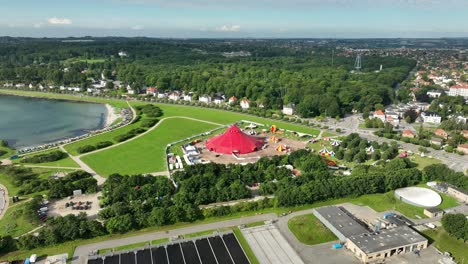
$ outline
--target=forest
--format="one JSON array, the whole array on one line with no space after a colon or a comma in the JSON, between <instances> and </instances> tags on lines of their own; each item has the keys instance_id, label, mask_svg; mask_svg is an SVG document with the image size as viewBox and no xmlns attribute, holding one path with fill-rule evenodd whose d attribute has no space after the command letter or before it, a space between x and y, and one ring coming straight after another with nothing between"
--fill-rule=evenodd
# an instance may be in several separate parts
<instances>
[{"instance_id":1,"label":"forest","mask_svg":"<svg viewBox=\"0 0 468 264\"><path fill-rule=\"evenodd\" d=\"M406 79L407 75L416 66L416 60L399 57L363 56L363 68L360 72L352 73L355 56L336 56L332 59L333 47L302 45L273 40L265 41L180 40L132 39L97 39L91 42L66 42L50 39L40 40L34 39L10 41L0 47L0 82L73 86L89 88L93 80L98 80L102 76L110 80L118 80L138 91L149 85L164 90L180 90L188 92L194 92L196 96L222 94L239 98L247 98L257 104L263 104L265 108L276 110L289 103L296 104L298 114L304 117L323 115L334 117L355 110L365 112L377 104L389 104L395 100L394 86ZM252 56L236 57L224 57L223 52L244 51L249 52ZM108 85L109 93L113 94L125 92ZM128 52L128 57L118 57L119 50ZM384 69L379 72L380 64Z\"/></svg>"}]
</instances>

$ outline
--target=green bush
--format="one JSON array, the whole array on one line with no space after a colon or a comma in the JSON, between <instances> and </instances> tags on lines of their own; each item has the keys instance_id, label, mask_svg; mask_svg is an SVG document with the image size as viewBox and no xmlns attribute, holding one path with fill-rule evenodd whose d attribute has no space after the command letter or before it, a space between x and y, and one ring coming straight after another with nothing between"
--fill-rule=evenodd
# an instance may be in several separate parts
<instances>
[{"instance_id":1,"label":"green bush","mask_svg":"<svg viewBox=\"0 0 468 264\"><path fill-rule=\"evenodd\" d=\"M159 120L157 119L146 119L142 121L140 125L141 127L148 128L152 127L156 124L157 124Z\"/></svg>"},{"instance_id":2,"label":"green bush","mask_svg":"<svg viewBox=\"0 0 468 264\"><path fill-rule=\"evenodd\" d=\"M101 141L103 142L99 142L96 144L96 148L99 149L100 149L111 146L112 145L114 144L110 141Z\"/></svg>"},{"instance_id":3,"label":"green bush","mask_svg":"<svg viewBox=\"0 0 468 264\"><path fill-rule=\"evenodd\" d=\"M91 145L85 145L77 148L77 152L81 154L84 153L90 152L96 150L97 148L95 146Z\"/></svg>"},{"instance_id":4,"label":"green bush","mask_svg":"<svg viewBox=\"0 0 468 264\"><path fill-rule=\"evenodd\" d=\"M65 158L69 156L65 153L57 150L49 153L36 155L36 156L27 157L21 160L22 163L41 163L57 161Z\"/></svg>"},{"instance_id":5,"label":"green bush","mask_svg":"<svg viewBox=\"0 0 468 264\"><path fill-rule=\"evenodd\" d=\"M137 135L142 133L146 131L146 129L140 128L136 128L134 129L133 129L124 134L116 136L114 139L117 142L122 142L134 137Z\"/></svg>"},{"instance_id":6,"label":"green bush","mask_svg":"<svg viewBox=\"0 0 468 264\"><path fill-rule=\"evenodd\" d=\"M4 150L0 150L0 157L6 154L8 152Z\"/></svg>"}]
</instances>

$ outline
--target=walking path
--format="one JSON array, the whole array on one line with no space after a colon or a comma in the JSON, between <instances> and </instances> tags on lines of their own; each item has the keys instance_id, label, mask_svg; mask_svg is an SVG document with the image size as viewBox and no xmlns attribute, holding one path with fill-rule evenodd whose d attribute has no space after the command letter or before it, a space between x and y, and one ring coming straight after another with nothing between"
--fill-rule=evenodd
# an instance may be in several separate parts
<instances>
[{"instance_id":1,"label":"walking path","mask_svg":"<svg viewBox=\"0 0 468 264\"><path fill-rule=\"evenodd\" d=\"M148 241L194 233L196 233L211 230L237 226L260 221L264 221L277 218L276 214L272 213L265 214L222 221L211 223L198 225L167 231L161 231L135 236L112 240L79 246L75 250L72 261L73 264L85 264L89 253L97 249L112 248Z\"/></svg>"},{"instance_id":2,"label":"walking path","mask_svg":"<svg viewBox=\"0 0 468 264\"><path fill-rule=\"evenodd\" d=\"M4 185L0 184L0 219L2 219L7 210L9 205L9 201L8 190Z\"/></svg>"}]
</instances>

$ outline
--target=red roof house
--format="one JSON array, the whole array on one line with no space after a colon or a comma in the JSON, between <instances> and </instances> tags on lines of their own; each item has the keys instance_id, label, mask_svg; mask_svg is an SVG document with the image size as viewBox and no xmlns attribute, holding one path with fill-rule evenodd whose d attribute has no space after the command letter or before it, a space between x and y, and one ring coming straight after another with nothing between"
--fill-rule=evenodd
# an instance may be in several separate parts
<instances>
[{"instance_id":1,"label":"red roof house","mask_svg":"<svg viewBox=\"0 0 468 264\"><path fill-rule=\"evenodd\" d=\"M445 139L448 139L448 135L449 137L448 133L445 132L445 130L439 128L435 130L434 134Z\"/></svg>"},{"instance_id":2,"label":"red roof house","mask_svg":"<svg viewBox=\"0 0 468 264\"><path fill-rule=\"evenodd\" d=\"M258 150L262 148L263 144L263 140L257 138L246 134L241 131L237 126L233 125L226 130L223 134L216 136L207 140L206 144L206 148L211 151L219 153L232 154L232 153L241 154L245 154L253 152Z\"/></svg>"},{"instance_id":3,"label":"red roof house","mask_svg":"<svg viewBox=\"0 0 468 264\"><path fill-rule=\"evenodd\" d=\"M402 133L402 137L415 138L416 136L416 134L410 130L404 130Z\"/></svg>"}]
</instances>

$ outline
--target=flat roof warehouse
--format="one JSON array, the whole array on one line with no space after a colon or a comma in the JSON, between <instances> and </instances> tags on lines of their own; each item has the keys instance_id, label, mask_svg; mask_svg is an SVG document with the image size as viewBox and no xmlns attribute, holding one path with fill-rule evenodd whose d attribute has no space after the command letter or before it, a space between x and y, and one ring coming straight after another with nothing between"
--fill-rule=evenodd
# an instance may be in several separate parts
<instances>
[{"instance_id":1,"label":"flat roof warehouse","mask_svg":"<svg viewBox=\"0 0 468 264\"><path fill-rule=\"evenodd\" d=\"M368 228L343 207L329 206L314 209L313 213L320 221L336 235L345 246L355 254L355 256L365 263L379 259L383 259L398 254L413 252L417 252L422 249L427 247L428 240L406 225L398 226L391 229L382 229L372 233Z\"/></svg>"}]
</instances>

